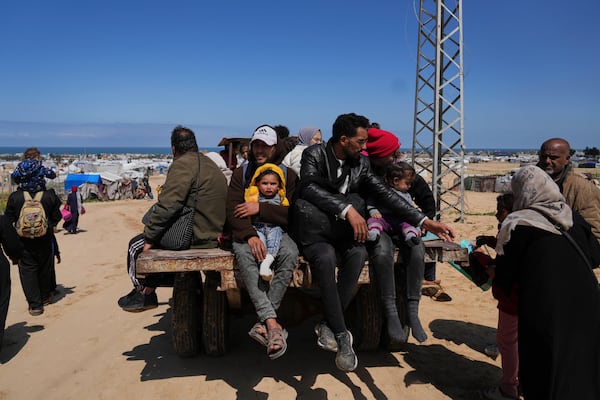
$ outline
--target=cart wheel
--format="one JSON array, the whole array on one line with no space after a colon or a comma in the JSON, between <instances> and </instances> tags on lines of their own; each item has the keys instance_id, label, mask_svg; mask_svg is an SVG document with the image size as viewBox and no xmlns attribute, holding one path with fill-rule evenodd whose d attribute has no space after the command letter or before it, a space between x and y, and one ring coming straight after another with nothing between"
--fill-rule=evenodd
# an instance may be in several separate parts
<instances>
[{"instance_id":1,"label":"cart wheel","mask_svg":"<svg viewBox=\"0 0 600 400\"><path fill-rule=\"evenodd\" d=\"M217 291L218 282L220 278L218 273L207 272L203 295L203 312L202 335L205 353L211 356L221 356L227 353L229 345L229 326L228 303L225 291Z\"/></svg>"},{"instance_id":2,"label":"cart wheel","mask_svg":"<svg viewBox=\"0 0 600 400\"><path fill-rule=\"evenodd\" d=\"M357 350L373 350L378 348L381 339L383 318L380 302L378 298L373 284L361 285L358 292L348 310L347 319L355 341Z\"/></svg>"},{"instance_id":3,"label":"cart wheel","mask_svg":"<svg viewBox=\"0 0 600 400\"><path fill-rule=\"evenodd\" d=\"M172 339L175 352L182 357L191 357L197 355L200 349L200 343L202 299L202 282L200 274L196 272L186 272L184 273L176 273L173 285L173 301L171 325L172 329Z\"/></svg>"}]
</instances>

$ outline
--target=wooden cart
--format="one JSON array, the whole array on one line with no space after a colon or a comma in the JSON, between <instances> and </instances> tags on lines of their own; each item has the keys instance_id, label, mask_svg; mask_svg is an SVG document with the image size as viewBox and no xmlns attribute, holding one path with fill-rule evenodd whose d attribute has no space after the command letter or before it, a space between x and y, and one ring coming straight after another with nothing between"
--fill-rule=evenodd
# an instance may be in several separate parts
<instances>
[{"instance_id":1,"label":"wooden cart","mask_svg":"<svg viewBox=\"0 0 600 400\"><path fill-rule=\"evenodd\" d=\"M183 357L195 356L202 348L207 355L223 355L228 351L229 333L229 309L242 309L242 297L243 284L239 277L233 254L229 251L218 249L194 249L179 251L152 249L140 254L137 263L138 278L155 273L174 273L172 316L172 335L174 347L177 354ZM371 283L367 261L359 278L359 289L347 315L354 335L357 348L363 350L370 350L378 347L382 338L383 318L375 287ZM426 248L425 262L455 262L461 264L469 263L467 249L460 248L457 244L435 240L425 242ZM303 258L299 257L290 286L299 290L316 288L316 284L312 281L310 266ZM397 298L399 310L405 310L404 295L399 292ZM400 316L404 321L406 317L402 311Z\"/></svg>"}]
</instances>

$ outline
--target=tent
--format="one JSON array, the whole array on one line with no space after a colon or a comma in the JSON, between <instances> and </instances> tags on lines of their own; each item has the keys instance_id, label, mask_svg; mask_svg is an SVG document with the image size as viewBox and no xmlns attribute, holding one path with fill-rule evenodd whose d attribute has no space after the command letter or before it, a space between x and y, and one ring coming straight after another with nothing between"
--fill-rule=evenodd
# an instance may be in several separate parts
<instances>
[{"instance_id":1,"label":"tent","mask_svg":"<svg viewBox=\"0 0 600 400\"><path fill-rule=\"evenodd\" d=\"M98 184L101 183L101 179L100 174L68 174L64 182L64 191L69 192L72 186L80 186L86 183Z\"/></svg>"}]
</instances>

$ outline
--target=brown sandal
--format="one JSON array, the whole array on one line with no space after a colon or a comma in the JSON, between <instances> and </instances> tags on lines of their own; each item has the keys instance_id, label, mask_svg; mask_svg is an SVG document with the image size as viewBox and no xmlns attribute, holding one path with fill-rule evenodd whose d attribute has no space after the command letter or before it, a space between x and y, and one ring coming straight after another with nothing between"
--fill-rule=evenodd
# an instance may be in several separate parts
<instances>
[{"instance_id":1,"label":"brown sandal","mask_svg":"<svg viewBox=\"0 0 600 400\"><path fill-rule=\"evenodd\" d=\"M273 328L268 331L268 335L267 354L269 358L273 360L279 358L286 352L287 348L287 343L286 341L288 334L286 330L281 328Z\"/></svg>"},{"instance_id":2,"label":"brown sandal","mask_svg":"<svg viewBox=\"0 0 600 400\"><path fill-rule=\"evenodd\" d=\"M434 300L440 302L448 302L452 300L451 296L446 293L442 287L441 287L430 297Z\"/></svg>"},{"instance_id":3,"label":"brown sandal","mask_svg":"<svg viewBox=\"0 0 600 400\"><path fill-rule=\"evenodd\" d=\"M446 293L440 283L440 280L433 281L423 281L421 294L432 298L432 300L442 302L448 302L452 300L451 296Z\"/></svg>"}]
</instances>

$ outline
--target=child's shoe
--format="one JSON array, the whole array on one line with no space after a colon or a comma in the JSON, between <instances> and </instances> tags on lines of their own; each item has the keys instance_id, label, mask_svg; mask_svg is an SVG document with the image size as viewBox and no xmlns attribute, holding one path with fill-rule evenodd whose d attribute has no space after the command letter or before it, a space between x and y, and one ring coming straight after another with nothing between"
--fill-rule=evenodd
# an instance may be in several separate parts
<instances>
[{"instance_id":1,"label":"child's shoe","mask_svg":"<svg viewBox=\"0 0 600 400\"><path fill-rule=\"evenodd\" d=\"M259 273L262 279L268 282L271 281L273 274L272 270L270 267L274 260L274 256L270 254L267 254L264 260L261 262L260 267Z\"/></svg>"},{"instance_id":2,"label":"child's shoe","mask_svg":"<svg viewBox=\"0 0 600 400\"><path fill-rule=\"evenodd\" d=\"M370 229L368 232L367 241L374 242L375 242L379 239L380 233L380 231L376 229Z\"/></svg>"}]
</instances>

